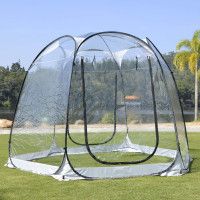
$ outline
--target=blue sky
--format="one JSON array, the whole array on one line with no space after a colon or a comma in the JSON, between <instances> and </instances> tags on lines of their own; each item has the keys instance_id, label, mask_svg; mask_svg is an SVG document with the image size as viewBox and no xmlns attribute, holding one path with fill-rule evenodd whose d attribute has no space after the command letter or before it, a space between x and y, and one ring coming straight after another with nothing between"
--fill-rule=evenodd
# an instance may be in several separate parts
<instances>
[{"instance_id":1,"label":"blue sky","mask_svg":"<svg viewBox=\"0 0 200 200\"><path fill-rule=\"evenodd\" d=\"M180 39L191 38L194 31L200 28L200 0L81 0L16 0L0 1L0 65L8 66L20 59L23 66L27 68L36 55L43 47L54 39L65 34L79 35L90 32L114 30L125 32L135 35L141 38L148 37L153 41L162 52L166 52L175 50L175 45Z\"/></svg>"}]
</instances>

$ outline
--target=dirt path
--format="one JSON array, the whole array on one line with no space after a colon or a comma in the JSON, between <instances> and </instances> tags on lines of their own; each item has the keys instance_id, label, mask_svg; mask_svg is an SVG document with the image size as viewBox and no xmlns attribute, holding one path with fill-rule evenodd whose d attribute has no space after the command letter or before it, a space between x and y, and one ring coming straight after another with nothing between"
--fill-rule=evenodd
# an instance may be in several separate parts
<instances>
[{"instance_id":1,"label":"dirt path","mask_svg":"<svg viewBox=\"0 0 200 200\"><path fill-rule=\"evenodd\" d=\"M139 132L140 131L151 132L155 130L155 125L153 124L141 124L143 125L137 124L132 124L134 125L129 125L129 131L135 131ZM94 132L92 131L99 132L107 132L113 131L113 125L100 125L94 124L96 125L88 125L88 131ZM185 124L188 132L200 132L200 122L190 122ZM46 131L52 132L53 127L42 127L38 129L27 128L26 131L28 133L32 133L37 132L41 133L48 132ZM161 123L163 124L159 124L159 131L162 132L170 132L174 130L173 125L166 123ZM83 132L83 126L81 125L71 125L71 132ZM64 126L56 126L56 132L61 133L62 133L65 131ZM6 129L0 128L0 134L8 134L10 133L10 129ZM125 126L123 125L119 125L118 127L117 125L117 130L120 132L125 130Z\"/></svg>"}]
</instances>

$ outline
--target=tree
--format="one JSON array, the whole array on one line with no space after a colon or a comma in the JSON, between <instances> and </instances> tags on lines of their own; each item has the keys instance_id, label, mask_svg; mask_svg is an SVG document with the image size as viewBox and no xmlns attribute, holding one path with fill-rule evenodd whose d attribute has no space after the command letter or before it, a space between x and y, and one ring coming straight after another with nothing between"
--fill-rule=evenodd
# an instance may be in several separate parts
<instances>
[{"instance_id":1,"label":"tree","mask_svg":"<svg viewBox=\"0 0 200 200\"><path fill-rule=\"evenodd\" d=\"M187 67L184 71L180 71L173 63L175 52L168 52L170 53L163 54L163 56L168 64L171 68L173 72L173 74L176 80L177 85L179 92L180 99L184 110L188 110L190 111L193 106L194 108L194 86L193 88L194 82L194 77L191 73L189 69Z\"/></svg>"},{"instance_id":2,"label":"tree","mask_svg":"<svg viewBox=\"0 0 200 200\"><path fill-rule=\"evenodd\" d=\"M192 40L183 40L179 42L176 46L176 50L178 51L175 56L174 59L174 65L181 71L183 71L188 67L191 73L194 74L195 78L195 113L194 120L197 120L198 118L198 77L200 73L199 65L200 55L200 30L197 30L194 34Z\"/></svg>"},{"instance_id":3,"label":"tree","mask_svg":"<svg viewBox=\"0 0 200 200\"><path fill-rule=\"evenodd\" d=\"M6 68L1 66L0 67L0 109L9 109L14 110L14 109L16 105L22 82L23 82L25 75L26 72L25 72L24 68L21 67L19 62L15 62L17 63L13 63L10 69L7 66Z\"/></svg>"},{"instance_id":4,"label":"tree","mask_svg":"<svg viewBox=\"0 0 200 200\"><path fill-rule=\"evenodd\" d=\"M21 68L20 63L21 62L15 62L17 63L13 63L10 70L12 72L17 72L23 70L23 68Z\"/></svg>"}]
</instances>

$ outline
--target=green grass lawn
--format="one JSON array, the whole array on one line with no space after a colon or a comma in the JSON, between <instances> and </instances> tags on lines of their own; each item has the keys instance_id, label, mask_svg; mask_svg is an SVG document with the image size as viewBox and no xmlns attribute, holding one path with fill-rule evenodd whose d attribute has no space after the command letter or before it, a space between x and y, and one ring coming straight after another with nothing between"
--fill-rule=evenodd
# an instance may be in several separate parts
<instances>
[{"instance_id":1,"label":"green grass lawn","mask_svg":"<svg viewBox=\"0 0 200 200\"><path fill-rule=\"evenodd\" d=\"M193 200L200 199L200 133L189 133L190 148L191 148L190 152L193 159L194 160L191 167L191 173L178 177L155 177L155 176L131 178L125 179L99 180L90 181L86 180L60 182L52 178L25 172L15 169L10 169L4 166L7 160L8 153L7 151L8 147L7 143L8 137L7 135L1 135L0 138L0 191L0 200L7 200L11 199L18 200L30 200L35 199L39 200L66 199L68 200L73 199L81 200L82 199L92 200L105 199L119 200L123 199L146 200L155 199L153 200L163 199L167 200L176 199L191 199Z\"/></svg>"}]
</instances>

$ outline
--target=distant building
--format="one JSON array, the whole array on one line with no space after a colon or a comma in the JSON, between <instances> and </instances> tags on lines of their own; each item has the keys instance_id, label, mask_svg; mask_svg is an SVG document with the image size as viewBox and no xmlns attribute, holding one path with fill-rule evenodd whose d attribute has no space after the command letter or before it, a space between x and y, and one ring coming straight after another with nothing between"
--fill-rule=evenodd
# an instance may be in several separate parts
<instances>
[{"instance_id":1,"label":"distant building","mask_svg":"<svg viewBox=\"0 0 200 200\"><path fill-rule=\"evenodd\" d=\"M140 109L141 103L141 98L139 96L133 95L128 95L130 96L125 96L124 100L127 106L130 106L135 108L136 109Z\"/></svg>"}]
</instances>

